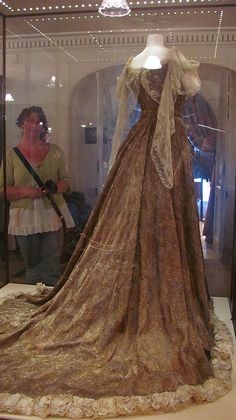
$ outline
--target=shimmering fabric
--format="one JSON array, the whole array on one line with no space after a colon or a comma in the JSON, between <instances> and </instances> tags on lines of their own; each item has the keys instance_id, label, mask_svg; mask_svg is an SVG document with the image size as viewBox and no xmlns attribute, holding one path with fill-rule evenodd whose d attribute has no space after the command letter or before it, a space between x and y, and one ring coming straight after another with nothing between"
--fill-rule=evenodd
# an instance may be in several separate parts
<instances>
[{"instance_id":1,"label":"shimmering fabric","mask_svg":"<svg viewBox=\"0 0 236 420\"><path fill-rule=\"evenodd\" d=\"M179 400L179 404L195 399L201 401L213 399L225 393L230 386L229 382L214 378L210 354L214 344L212 326L209 317L209 301L205 279L192 176L189 145L180 113L183 97L178 97L175 106L175 133L171 138L174 184L172 189L165 188L159 177L150 154L150 150L156 123L158 105L141 86L139 97L142 112L140 120L131 130L127 139L120 149L107 181L82 236L62 278L53 291L44 297L21 296L4 302L0 307L0 351L0 400L0 409L31 414L45 413L84 417L92 415L104 416L145 412L172 407L171 400ZM157 89L162 89L166 66L159 70L151 72ZM208 388L187 386L202 384L209 379ZM19 393L28 396L21 401ZM39 396L47 396L39 404ZM18 394L11 398L8 394ZM72 395L80 397L77 401ZM119 400L118 396L126 397Z\"/></svg>"}]
</instances>

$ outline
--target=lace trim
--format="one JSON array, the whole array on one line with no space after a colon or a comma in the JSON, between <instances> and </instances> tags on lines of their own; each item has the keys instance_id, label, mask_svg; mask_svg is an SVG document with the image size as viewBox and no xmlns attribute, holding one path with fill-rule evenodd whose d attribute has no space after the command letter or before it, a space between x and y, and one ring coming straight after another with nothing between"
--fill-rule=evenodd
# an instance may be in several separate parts
<instances>
[{"instance_id":1,"label":"lace trim","mask_svg":"<svg viewBox=\"0 0 236 420\"><path fill-rule=\"evenodd\" d=\"M151 156L158 174L164 186L170 190L173 186L173 171L171 153L171 136L175 133L174 110L174 104L178 95L195 95L200 89L200 81L198 75L198 71L199 63L193 60L187 60L179 50L174 47L169 50L169 55L167 60L168 68L161 93L155 89L149 79L150 75L150 70L142 68L134 68L130 65L132 56L127 62L120 77L118 78L117 93L119 101L118 116L114 136L112 142L112 151L110 161L110 166L115 159L122 140L124 129L129 113L128 98L129 92L132 92L137 101L141 84L151 98L159 104L157 111L157 120L151 150Z\"/></svg>"},{"instance_id":2,"label":"lace trim","mask_svg":"<svg viewBox=\"0 0 236 420\"><path fill-rule=\"evenodd\" d=\"M31 292L27 292L23 290L18 292L7 293L6 295L1 297L0 300L0 305L5 302L16 298L23 295L32 296L43 296L49 292L50 290L51 292L51 287L49 287L44 284L40 282L38 283L36 283L36 290L35 290Z\"/></svg>"},{"instance_id":3,"label":"lace trim","mask_svg":"<svg viewBox=\"0 0 236 420\"><path fill-rule=\"evenodd\" d=\"M201 385L192 386L188 385L181 386L174 392L170 392L156 393L145 396L133 396L127 397L117 396L95 400L90 398L81 398L77 396L62 394L64 395L49 395L33 398L18 393L14 394L4 393L0 394L0 408L1 412L27 415L43 417L52 416L75 418L101 418L116 417L122 415L142 415L161 412L173 411L186 406L193 402L201 403L214 401L228 392L231 388L231 367L233 350L231 334L225 324L221 321L212 313L211 315L214 326L215 341L215 345L212 351L212 363L214 376Z\"/></svg>"},{"instance_id":4,"label":"lace trim","mask_svg":"<svg viewBox=\"0 0 236 420\"><path fill-rule=\"evenodd\" d=\"M174 104L178 95L194 95L200 88L200 84L197 71L199 63L188 60L175 48L170 50L168 71L167 72L162 91L159 106L157 112L157 119L151 150L151 156L158 174L163 184L167 189L171 189L173 186L174 180L171 149L171 137L175 132L175 125ZM155 99L151 91L147 92Z\"/></svg>"},{"instance_id":5,"label":"lace trim","mask_svg":"<svg viewBox=\"0 0 236 420\"><path fill-rule=\"evenodd\" d=\"M118 104L118 110L117 119L116 123L115 130L112 141L112 147L111 154L109 162L109 167L111 167L115 159L122 141L124 128L126 123L128 119L128 100L129 90L126 81L128 80L127 75L127 66L131 59L127 61L127 62L121 74L117 79L117 87L116 92L119 103Z\"/></svg>"},{"instance_id":6,"label":"lace trim","mask_svg":"<svg viewBox=\"0 0 236 420\"><path fill-rule=\"evenodd\" d=\"M175 133L174 116L174 103L172 95L171 86L171 82L170 78L171 74L171 69L169 64L166 76L162 91L159 107L157 113L157 119L151 150L151 156L156 169L164 186L169 189L173 187L173 172L171 150L171 135Z\"/></svg>"}]
</instances>

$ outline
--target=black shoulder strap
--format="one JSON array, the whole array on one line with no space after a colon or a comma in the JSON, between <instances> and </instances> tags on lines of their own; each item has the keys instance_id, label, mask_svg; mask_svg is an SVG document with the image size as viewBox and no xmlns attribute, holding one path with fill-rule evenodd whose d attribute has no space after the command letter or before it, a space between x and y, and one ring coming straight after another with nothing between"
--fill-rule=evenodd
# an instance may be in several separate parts
<instances>
[{"instance_id":1,"label":"black shoulder strap","mask_svg":"<svg viewBox=\"0 0 236 420\"><path fill-rule=\"evenodd\" d=\"M13 149L16 154L22 162L35 181L41 189L46 189L44 182L41 179L36 172L19 148L15 147ZM50 202L54 210L60 219L64 228L66 227L66 225L64 217L56 203L52 195L49 191L46 191L46 196Z\"/></svg>"},{"instance_id":2,"label":"black shoulder strap","mask_svg":"<svg viewBox=\"0 0 236 420\"><path fill-rule=\"evenodd\" d=\"M28 171L34 179L39 186L40 188L44 188L45 186L44 184L34 169L29 162L25 157L23 153L21 152L19 148L15 147L13 149L14 151L20 159L25 166Z\"/></svg>"}]
</instances>

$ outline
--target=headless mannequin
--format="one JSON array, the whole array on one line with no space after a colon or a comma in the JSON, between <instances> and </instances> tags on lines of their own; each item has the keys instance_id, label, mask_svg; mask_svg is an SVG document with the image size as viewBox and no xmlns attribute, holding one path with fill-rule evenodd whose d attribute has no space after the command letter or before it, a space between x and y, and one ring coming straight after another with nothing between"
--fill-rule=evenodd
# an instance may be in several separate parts
<instances>
[{"instance_id":1,"label":"headless mannequin","mask_svg":"<svg viewBox=\"0 0 236 420\"><path fill-rule=\"evenodd\" d=\"M162 67L162 63L166 60L169 49L164 46L164 38L162 34L151 34L147 36L147 41L145 49L139 54L133 58L131 63L132 67L137 68L143 67L150 69L157 69Z\"/></svg>"},{"instance_id":2,"label":"headless mannequin","mask_svg":"<svg viewBox=\"0 0 236 420\"><path fill-rule=\"evenodd\" d=\"M160 69L167 60L170 50L164 46L164 38L162 34L148 34L147 41L145 49L139 54L132 58L131 65L134 69L135 68ZM200 82L198 76L195 72L183 72L182 76L181 81L186 91L191 95L191 86L195 92L195 86L199 86L198 91L200 87ZM175 60L183 65L188 62L181 52L178 50L177 57L176 55Z\"/></svg>"}]
</instances>

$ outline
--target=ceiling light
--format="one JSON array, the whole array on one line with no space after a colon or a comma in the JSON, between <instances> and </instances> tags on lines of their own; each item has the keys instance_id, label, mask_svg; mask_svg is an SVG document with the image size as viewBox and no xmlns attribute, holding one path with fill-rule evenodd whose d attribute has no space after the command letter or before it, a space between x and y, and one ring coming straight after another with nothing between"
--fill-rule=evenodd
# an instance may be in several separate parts
<instances>
[{"instance_id":1,"label":"ceiling light","mask_svg":"<svg viewBox=\"0 0 236 420\"><path fill-rule=\"evenodd\" d=\"M130 14L131 10L126 0L103 0L101 5L98 10L101 15L112 17L121 17Z\"/></svg>"},{"instance_id":2,"label":"ceiling light","mask_svg":"<svg viewBox=\"0 0 236 420\"><path fill-rule=\"evenodd\" d=\"M54 88L58 87L61 88L63 87L62 83L58 82L55 75L52 75L52 76L49 81L47 85L48 88Z\"/></svg>"},{"instance_id":3,"label":"ceiling light","mask_svg":"<svg viewBox=\"0 0 236 420\"><path fill-rule=\"evenodd\" d=\"M5 101L8 102L14 102L14 99L11 93L6 93L5 97Z\"/></svg>"}]
</instances>

